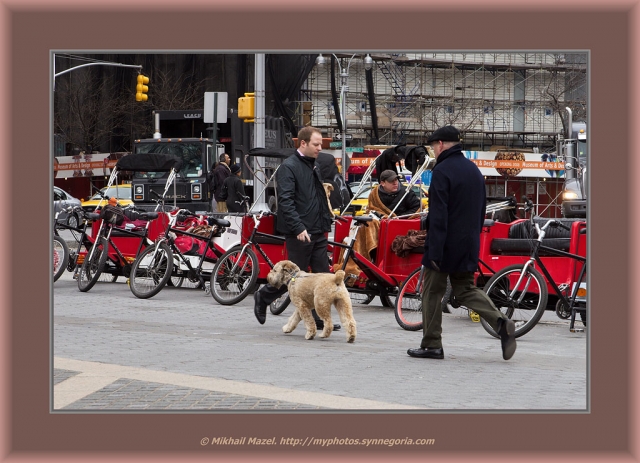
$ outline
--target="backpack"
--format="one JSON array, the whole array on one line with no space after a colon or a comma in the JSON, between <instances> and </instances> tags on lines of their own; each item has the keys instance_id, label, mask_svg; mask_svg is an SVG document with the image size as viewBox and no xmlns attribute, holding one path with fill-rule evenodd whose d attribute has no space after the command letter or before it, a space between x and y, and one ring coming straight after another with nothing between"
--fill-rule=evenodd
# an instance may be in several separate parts
<instances>
[{"instance_id":1,"label":"backpack","mask_svg":"<svg viewBox=\"0 0 640 463\"><path fill-rule=\"evenodd\" d=\"M228 197L228 188L227 181L225 180L220 191L219 196L223 201L227 199Z\"/></svg>"},{"instance_id":2,"label":"backpack","mask_svg":"<svg viewBox=\"0 0 640 463\"><path fill-rule=\"evenodd\" d=\"M209 191L213 194L216 190L218 186L216 176L213 170L212 170L207 173L207 177L206 179L209 186Z\"/></svg>"}]
</instances>

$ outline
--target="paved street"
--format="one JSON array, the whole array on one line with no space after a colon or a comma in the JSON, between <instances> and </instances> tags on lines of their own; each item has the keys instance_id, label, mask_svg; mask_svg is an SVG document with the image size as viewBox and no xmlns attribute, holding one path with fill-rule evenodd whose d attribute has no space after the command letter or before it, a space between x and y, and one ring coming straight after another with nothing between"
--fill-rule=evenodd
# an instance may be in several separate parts
<instances>
[{"instance_id":1,"label":"paved street","mask_svg":"<svg viewBox=\"0 0 640 463\"><path fill-rule=\"evenodd\" d=\"M268 313L266 325L258 325L253 313L251 296L235 306L220 306L204 290L166 288L149 300L135 298L122 278L114 283L98 283L89 293L81 293L68 271L54 285L53 409L60 410L324 410L328 409L397 410L548 410L581 411L587 410L587 333L569 333L569 324L550 313L529 333L518 339L518 350L511 361L502 360L499 340L488 335L478 323L474 323L461 311L443 316L445 361L408 358L406 349L419 346L421 332L404 331L395 321L393 309L380 307L377 297L370 305L353 306L358 332L355 344L346 343L344 329L333 333L329 339L305 340L303 325L287 336L280 330L292 312L291 306L279 317Z\"/></svg>"}]
</instances>

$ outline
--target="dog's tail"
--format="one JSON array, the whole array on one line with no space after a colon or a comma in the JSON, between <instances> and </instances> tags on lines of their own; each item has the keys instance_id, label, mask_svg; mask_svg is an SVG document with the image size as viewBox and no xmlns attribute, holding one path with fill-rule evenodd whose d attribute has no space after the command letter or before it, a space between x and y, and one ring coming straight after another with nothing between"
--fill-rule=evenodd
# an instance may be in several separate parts
<instances>
[{"instance_id":1,"label":"dog's tail","mask_svg":"<svg viewBox=\"0 0 640 463\"><path fill-rule=\"evenodd\" d=\"M345 276L345 272L342 270L338 270L335 274L335 284L338 285L342 284L344 281Z\"/></svg>"}]
</instances>

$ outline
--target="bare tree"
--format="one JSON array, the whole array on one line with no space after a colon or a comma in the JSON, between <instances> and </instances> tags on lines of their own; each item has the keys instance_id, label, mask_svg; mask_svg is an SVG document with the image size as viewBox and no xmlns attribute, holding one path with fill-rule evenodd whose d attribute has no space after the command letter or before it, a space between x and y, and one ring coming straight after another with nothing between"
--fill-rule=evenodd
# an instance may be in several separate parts
<instances>
[{"instance_id":1,"label":"bare tree","mask_svg":"<svg viewBox=\"0 0 640 463\"><path fill-rule=\"evenodd\" d=\"M119 121L122 116L125 97L112 79L96 79L90 69L77 71L71 78L59 80L56 84L54 99L54 125L55 133L62 134L66 141L84 150L90 146L94 148L108 144L113 128L114 121Z\"/></svg>"},{"instance_id":2,"label":"bare tree","mask_svg":"<svg viewBox=\"0 0 640 463\"><path fill-rule=\"evenodd\" d=\"M563 127L563 133L567 133L567 124L565 107L569 106L572 110L574 120L586 120L587 109L586 94L586 70L578 68L567 72L561 72L557 70L552 71L550 77L548 85L542 90L545 96L550 109L559 116Z\"/></svg>"},{"instance_id":3,"label":"bare tree","mask_svg":"<svg viewBox=\"0 0 640 463\"><path fill-rule=\"evenodd\" d=\"M124 81L118 81L113 73L97 73L94 68L82 69L69 74L56 82L54 101L54 128L56 134L60 134L65 141L84 150L89 146L95 149L109 149L114 131L122 137L122 145L131 146L132 138L154 133L152 110L171 110L202 109L204 105L204 96L205 80L196 80L193 74L187 74L151 67L146 74L150 77L149 88L149 100L145 102L135 102L135 73Z\"/></svg>"}]
</instances>

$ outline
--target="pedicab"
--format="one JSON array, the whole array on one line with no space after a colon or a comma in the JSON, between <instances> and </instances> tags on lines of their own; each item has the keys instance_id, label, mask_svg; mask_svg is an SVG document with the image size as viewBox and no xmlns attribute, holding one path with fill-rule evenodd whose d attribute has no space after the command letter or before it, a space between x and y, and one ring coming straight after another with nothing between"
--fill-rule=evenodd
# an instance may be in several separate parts
<instances>
[{"instance_id":1,"label":"pedicab","mask_svg":"<svg viewBox=\"0 0 640 463\"><path fill-rule=\"evenodd\" d=\"M94 212L99 214L99 218L93 222L89 241L95 245L80 253L78 263L83 263L77 280L81 291L88 291L97 281L101 274L111 275L111 281L115 281L120 275L129 278L132 264L143 249L165 232L169 222L168 214L158 210L182 164L181 159L168 154L144 154L126 155L119 159L112 171L106 187L111 187L117 179L118 174L122 171L147 172L168 172L163 194L159 197L155 212L142 212L131 206L124 208L119 207L115 198L110 198L103 195Z\"/></svg>"},{"instance_id":2,"label":"pedicab","mask_svg":"<svg viewBox=\"0 0 640 463\"><path fill-rule=\"evenodd\" d=\"M546 285L539 290L535 285L530 285L521 298L540 299L547 301L546 308L554 309L557 316L564 320L576 315L567 306L565 300L557 295L557 289L566 298L580 285L583 289L582 293L586 294L587 222L582 218L557 218L546 231L537 254L545 271L537 272ZM502 276L507 269L521 266L531 259L534 241L538 238L538 231L551 219L533 216L527 219L518 219L509 223L486 221L481 233L480 250L480 259L489 271L476 273L476 284L484 288L497 306L502 302L495 297L494 281ZM523 197L525 213L533 209L533 204L528 198ZM579 310L582 320L586 325L586 310ZM511 287L517 284L515 272L511 277ZM586 309L586 298L583 305Z\"/></svg>"}]
</instances>

